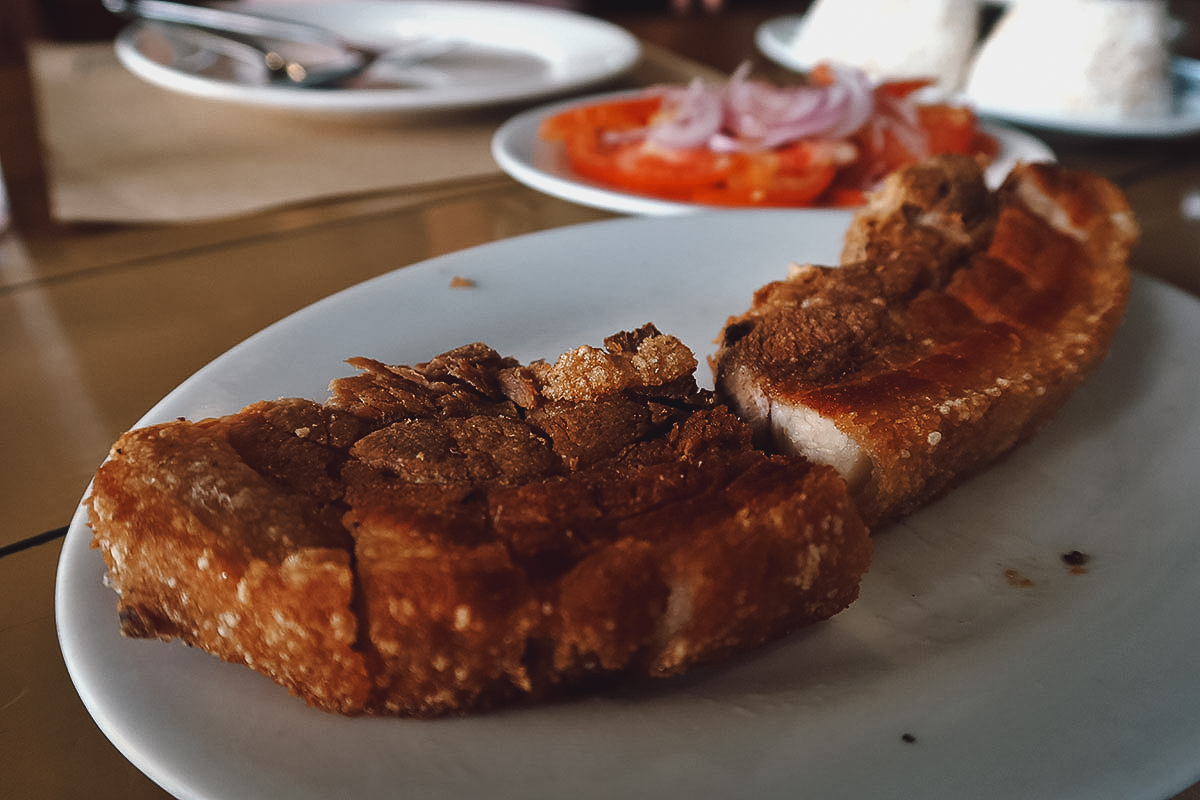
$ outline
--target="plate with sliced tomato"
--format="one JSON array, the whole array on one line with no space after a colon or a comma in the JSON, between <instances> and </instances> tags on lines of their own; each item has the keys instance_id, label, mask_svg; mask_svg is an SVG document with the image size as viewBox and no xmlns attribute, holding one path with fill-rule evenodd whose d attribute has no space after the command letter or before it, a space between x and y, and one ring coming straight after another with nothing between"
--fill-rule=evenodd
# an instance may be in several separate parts
<instances>
[{"instance_id":1,"label":"plate with sliced tomato","mask_svg":"<svg viewBox=\"0 0 1200 800\"><path fill-rule=\"evenodd\" d=\"M996 186L1016 162L1054 160L1054 153L1037 138L1014 129L979 120L969 106L942 104L920 105L911 96L923 86L917 81L874 84L856 69L822 65L804 85L777 87L752 78L741 68L726 83L655 87L574 99L529 110L505 122L493 136L492 153L499 166L513 178L539 191L587 206L628 214L671 215L718 207L855 208L890 171L937 153L962 152L987 161L989 182Z\"/></svg>"}]
</instances>

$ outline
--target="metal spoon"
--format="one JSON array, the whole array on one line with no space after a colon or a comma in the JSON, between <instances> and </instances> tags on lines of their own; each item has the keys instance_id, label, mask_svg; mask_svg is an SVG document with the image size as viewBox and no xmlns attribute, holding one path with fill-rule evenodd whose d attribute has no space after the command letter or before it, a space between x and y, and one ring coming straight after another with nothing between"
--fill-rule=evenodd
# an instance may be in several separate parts
<instances>
[{"instance_id":1,"label":"metal spoon","mask_svg":"<svg viewBox=\"0 0 1200 800\"><path fill-rule=\"evenodd\" d=\"M372 48L349 42L333 31L305 22L208 7L186 5L168 0L103 0L104 7L122 17L197 28L230 40L243 52L249 52L265 67L272 82L299 87L329 86L356 76L384 57L394 65L406 65L429 59L455 46L452 42L421 39L385 49ZM287 56L274 46L276 42L325 47L339 55L333 62L319 64L305 63Z\"/></svg>"}]
</instances>

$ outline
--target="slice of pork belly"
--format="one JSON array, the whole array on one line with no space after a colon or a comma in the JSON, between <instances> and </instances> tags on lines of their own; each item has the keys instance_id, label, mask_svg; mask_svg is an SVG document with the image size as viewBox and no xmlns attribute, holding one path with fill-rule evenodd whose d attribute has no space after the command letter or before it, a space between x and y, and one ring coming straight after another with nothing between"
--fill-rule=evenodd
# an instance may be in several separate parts
<instances>
[{"instance_id":1,"label":"slice of pork belly","mask_svg":"<svg viewBox=\"0 0 1200 800\"><path fill-rule=\"evenodd\" d=\"M726 322L714 362L717 390L771 447L834 466L846 479L867 523L876 528L913 512L1034 435L1104 358L1124 311L1129 288L1128 254L1137 236L1137 227L1122 193L1101 177L1045 164L1019 165L996 193L988 193L976 163L963 157L940 157L894 174L849 227L841 267L795 266L785 279L760 288L749 311Z\"/></svg>"}]
</instances>

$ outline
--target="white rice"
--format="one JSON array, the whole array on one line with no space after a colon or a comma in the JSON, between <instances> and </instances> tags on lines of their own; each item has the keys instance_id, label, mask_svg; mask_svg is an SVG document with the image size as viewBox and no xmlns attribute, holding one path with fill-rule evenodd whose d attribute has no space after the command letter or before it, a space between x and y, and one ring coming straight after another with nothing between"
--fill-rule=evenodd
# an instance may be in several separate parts
<instances>
[{"instance_id":1,"label":"white rice","mask_svg":"<svg viewBox=\"0 0 1200 800\"><path fill-rule=\"evenodd\" d=\"M1169 116L1172 102L1168 50L1168 16L1165 0L1014 0L980 49L968 74L966 93L970 100L989 110L1038 115L1060 115L1086 119L1115 120Z\"/></svg>"},{"instance_id":2,"label":"white rice","mask_svg":"<svg viewBox=\"0 0 1200 800\"><path fill-rule=\"evenodd\" d=\"M813 65L821 61L832 61L859 67L875 80L925 78L935 79L942 93L952 92L961 85L979 30L978 0L816 0L805 15L803 23L790 45L797 58Z\"/></svg>"}]
</instances>

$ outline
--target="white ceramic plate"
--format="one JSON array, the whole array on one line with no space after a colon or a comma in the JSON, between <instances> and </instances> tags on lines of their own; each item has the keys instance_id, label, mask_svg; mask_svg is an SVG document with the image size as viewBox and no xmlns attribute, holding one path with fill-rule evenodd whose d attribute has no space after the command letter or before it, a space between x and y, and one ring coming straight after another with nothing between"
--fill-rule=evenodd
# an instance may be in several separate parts
<instances>
[{"instance_id":1,"label":"white ceramic plate","mask_svg":"<svg viewBox=\"0 0 1200 800\"><path fill-rule=\"evenodd\" d=\"M1080 135L1120 138L1174 138L1200 134L1200 61L1177 56L1172 62L1176 106L1175 113L1168 117L1121 120L1090 119L1072 115L1052 115L1026 112L1019 108L997 107L968 96L961 98L984 116L1030 127ZM788 15L763 22L756 31L756 44L763 54L780 65L804 73L814 65L790 46L804 22L804 15Z\"/></svg>"},{"instance_id":2,"label":"white ceramic plate","mask_svg":"<svg viewBox=\"0 0 1200 800\"><path fill-rule=\"evenodd\" d=\"M537 134L544 119L574 106L638 95L639 89L565 101L523 112L504 123L492 137L492 154L499 166L513 178L544 193L584 205L620 213L650 215L672 215L711 210L713 206L660 199L612 188L580 176L570 168L561 143L544 141ZM987 172L989 183L997 186L1017 161L1054 161L1054 154L1046 145L1029 134L999 125L985 125L985 130L999 139L1000 153Z\"/></svg>"},{"instance_id":3,"label":"white ceramic plate","mask_svg":"<svg viewBox=\"0 0 1200 800\"><path fill-rule=\"evenodd\" d=\"M64 659L82 699L104 732L132 762L180 798L617 798L835 798L1160 800L1200 778L1200 638L1193 635L1200 612L1200 405L1200 303L1151 279L1139 279L1110 358L1034 441L929 509L877 535L877 552L859 601L841 616L727 665L672 681L570 702L441 721L340 718L309 709L264 677L181 645L122 639L102 562L79 515L64 544L57 584L57 620ZM352 372L342 360L357 353L408 364L462 343L483 340L523 360L545 357L649 320L680 336L704 358L727 315L744 310L755 287L783 275L790 260L834 261L848 217L845 212L735 211L660 218L625 218L507 240L396 271L320 302L239 345L169 394L142 422L231 412L254 400L289 395L325 399L327 379ZM1077 549L1091 557L1084 574L1070 574L1060 556ZM455 275L475 280L473 289L451 289ZM1031 586L1013 586L1007 570L1028 578Z\"/></svg>"},{"instance_id":4,"label":"white ceramic plate","mask_svg":"<svg viewBox=\"0 0 1200 800\"><path fill-rule=\"evenodd\" d=\"M759 50L771 60L780 65L797 72L806 73L816 65L813 61L796 52L792 45L805 21L805 14L791 14L767 20L760 24L755 33L755 42Z\"/></svg>"},{"instance_id":5,"label":"white ceramic plate","mask_svg":"<svg viewBox=\"0 0 1200 800\"><path fill-rule=\"evenodd\" d=\"M629 70L640 56L640 46L634 37L617 26L587 16L553 8L519 3L466 0L350 0L295 4L235 3L229 5L323 25L352 41L387 46L423 38L453 40L454 48L421 64L389 71L386 61L375 66L350 87L301 89L260 83L254 71L239 69L166 35L161 25L136 22L119 33L115 45L118 58L131 72L152 83L181 93L248 105L311 112L389 112L455 109L536 99L596 84Z\"/></svg>"}]
</instances>

